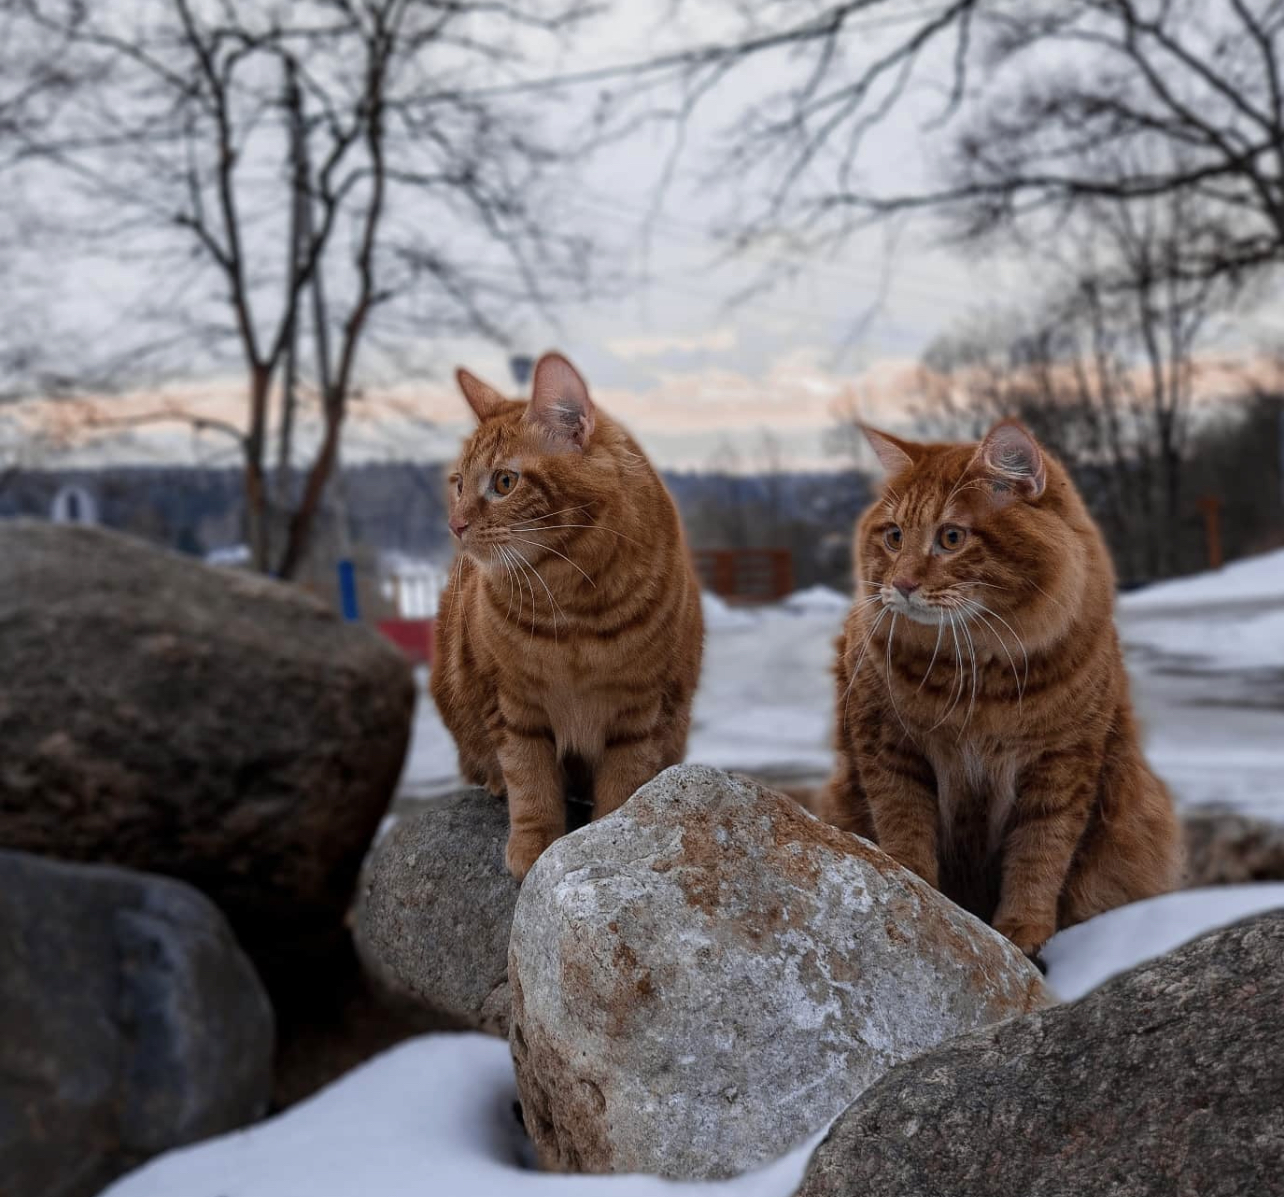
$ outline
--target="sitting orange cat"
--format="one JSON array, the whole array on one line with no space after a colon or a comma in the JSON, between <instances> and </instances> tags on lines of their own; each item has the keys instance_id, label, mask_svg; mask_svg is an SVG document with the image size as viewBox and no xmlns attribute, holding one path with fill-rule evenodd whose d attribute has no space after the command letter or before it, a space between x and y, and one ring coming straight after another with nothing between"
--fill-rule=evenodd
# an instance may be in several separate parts
<instances>
[{"instance_id":1,"label":"sitting orange cat","mask_svg":"<svg viewBox=\"0 0 1284 1197\"><path fill-rule=\"evenodd\" d=\"M1017 422L1001 422L978 444L913 444L868 428L864 432L889 475L882 495L861 518L854 538L859 592L839 642L836 769L820 802L826 819L874 840L895 859L987 921L1031 955L1059 928L1173 887L1179 867L1178 831L1170 796L1143 759L1113 618L1115 579L1106 546L1066 471Z\"/></svg>"},{"instance_id":2,"label":"sitting orange cat","mask_svg":"<svg viewBox=\"0 0 1284 1197\"><path fill-rule=\"evenodd\" d=\"M536 364L530 404L507 400L463 369L457 379L479 422L450 477L450 527L461 545L450 583L442 597L431 689L443 720L457 742L462 776L510 802L507 866L520 880L547 846L565 832L568 781L585 786L595 819L617 808L655 774L683 758L702 652L703 627L698 584L675 506L659 476L626 431L593 405L582 378L564 357L549 353Z\"/></svg>"}]
</instances>

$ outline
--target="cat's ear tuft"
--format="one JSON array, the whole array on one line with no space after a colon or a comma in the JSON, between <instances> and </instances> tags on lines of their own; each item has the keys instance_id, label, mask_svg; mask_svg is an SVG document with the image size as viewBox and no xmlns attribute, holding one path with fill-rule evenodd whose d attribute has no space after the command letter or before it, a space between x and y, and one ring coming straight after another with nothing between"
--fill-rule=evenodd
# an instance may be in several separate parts
<instances>
[{"instance_id":1,"label":"cat's ear tuft","mask_svg":"<svg viewBox=\"0 0 1284 1197\"><path fill-rule=\"evenodd\" d=\"M456 380L464 396L480 423L500 413L506 401L500 393L464 368L458 368L456 372Z\"/></svg>"},{"instance_id":2,"label":"cat's ear tuft","mask_svg":"<svg viewBox=\"0 0 1284 1197\"><path fill-rule=\"evenodd\" d=\"M911 442L905 441L862 423L858 426L888 475L898 474L915 463L919 454L919 446Z\"/></svg>"},{"instance_id":3,"label":"cat's ear tuft","mask_svg":"<svg viewBox=\"0 0 1284 1197\"><path fill-rule=\"evenodd\" d=\"M558 446L583 450L593 432L595 423L595 409L582 376L565 357L557 353L547 353L540 358L534 370L532 395L525 418L537 426Z\"/></svg>"},{"instance_id":4,"label":"cat's ear tuft","mask_svg":"<svg viewBox=\"0 0 1284 1197\"><path fill-rule=\"evenodd\" d=\"M1035 438L1023 424L1014 419L1000 422L991 429L978 448L975 459L1000 488L1030 499L1038 498L1045 490L1047 477L1044 456Z\"/></svg>"}]
</instances>

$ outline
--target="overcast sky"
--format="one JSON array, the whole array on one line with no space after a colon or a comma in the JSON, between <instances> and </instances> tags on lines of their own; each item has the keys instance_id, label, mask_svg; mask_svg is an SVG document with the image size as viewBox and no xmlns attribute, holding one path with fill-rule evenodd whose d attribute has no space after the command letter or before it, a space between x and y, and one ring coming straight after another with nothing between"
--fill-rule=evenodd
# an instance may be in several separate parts
<instances>
[{"instance_id":1,"label":"overcast sky","mask_svg":"<svg viewBox=\"0 0 1284 1197\"><path fill-rule=\"evenodd\" d=\"M657 210L654 197L672 144L672 128L650 127L600 153L576 178L568 203L575 224L593 233L610 263L638 281L620 293L558 310L554 322L528 316L513 321L517 344L531 353L559 347L581 367L600 403L628 422L661 465L695 467L717 462L753 466L766 428L779 438L787 464L805 467L837 463L825 446L835 401L856 399L871 417L893 423L913 392L914 362L934 338L979 312L1007 312L1034 293L1028 266L987 256L965 256L939 243L939 230L928 222L868 230L822 261L782 260L757 252L728 261L713 231L736 198L732 180L716 186L706 177L719 132L744 100L788 77L784 59L763 59L712 95L690 124L677 170ZM506 355L483 342L433 342L425 329L425 378L378 378L365 405L356 407L347 457L449 456L463 427L463 407L448 381L456 363L510 388ZM615 3L567 48L536 39L526 68L531 78L631 61L668 48L705 42L718 34L726 4L688 0L684 4ZM934 142L919 131L926 113L940 103L939 87L921 83L865 145L861 168L866 181L889 190L925 179ZM96 261L70 275L32 274L40 265L26 262L27 282L50 299L56 324L102 325L133 285L128 266ZM79 455L77 459L161 460L203 453L203 460L219 460L226 447L174 428L156 428ZM241 381L233 375L169 391L212 412L236 415ZM763 271L796 266L796 277L735 306L727 302ZM874 56L890 33L873 21L855 53ZM1245 335L1279 326L1269 310Z\"/></svg>"}]
</instances>

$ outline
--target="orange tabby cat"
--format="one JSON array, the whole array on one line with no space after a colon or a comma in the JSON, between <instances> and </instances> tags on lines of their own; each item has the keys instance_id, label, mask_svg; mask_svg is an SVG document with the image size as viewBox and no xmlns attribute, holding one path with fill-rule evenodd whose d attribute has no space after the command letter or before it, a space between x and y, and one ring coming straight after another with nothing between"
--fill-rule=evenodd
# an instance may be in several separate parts
<instances>
[{"instance_id":1,"label":"orange tabby cat","mask_svg":"<svg viewBox=\"0 0 1284 1197\"><path fill-rule=\"evenodd\" d=\"M699 588L675 505L660 478L629 434L593 404L581 376L564 357L549 353L536 364L530 404L509 401L463 369L456 377L479 422L451 475L449 526L461 545L450 583L442 597L431 689L443 719L456 741L464 779L509 797L510 817L507 867L520 880L547 846L565 832L568 781L586 787L594 819L617 808L655 774L683 758L704 640Z\"/></svg>"},{"instance_id":2,"label":"orange tabby cat","mask_svg":"<svg viewBox=\"0 0 1284 1197\"><path fill-rule=\"evenodd\" d=\"M855 533L858 595L839 641L836 768L820 804L826 818L869 839L1033 955L1057 929L1172 887L1179 867L1178 830L1169 794L1143 759L1113 618L1114 576L1106 546L1065 470L1016 421L997 424L980 444L917 444L866 428L865 432L889 476L882 495L864 514Z\"/></svg>"}]
</instances>

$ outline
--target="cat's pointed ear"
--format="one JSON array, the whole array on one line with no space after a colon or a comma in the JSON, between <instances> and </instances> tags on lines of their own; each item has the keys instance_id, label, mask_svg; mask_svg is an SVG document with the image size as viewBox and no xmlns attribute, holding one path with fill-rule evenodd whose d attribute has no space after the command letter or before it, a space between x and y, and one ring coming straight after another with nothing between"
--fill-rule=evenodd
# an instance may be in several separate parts
<instances>
[{"instance_id":1,"label":"cat's pointed ear","mask_svg":"<svg viewBox=\"0 0 1284 1197\"><path fill-rule=\"evenodd\" d=\"M462 367L456 370L456 380L465 398L480 423L499 413L506 401L500 393Z\"/></svg>"},{"instance_id":2,"label":"cat's pointed ear","mask_svg":"<svg viewBox=\"0 0 1284 1197\"><path fill-rule=\"evenodd\" d=\"M921 448L913 442L905 441L863 423L858 426L888 475L894 475L913 465L918 458Z\"/></svg>"},{"instance_id":3,"label":"cat's pointed ear","mask_svg":"<svg viewBox=\"0 0 1284 1197\"><path fill-rule=\"evenodd\" d=\"M540 358L534 370L532 397L524 419L540 428L555 444L569 448L583 449L593 432L595 424L595 409L582 376L566 358L557 353L547 353Z\"/></svg>"},{"instance_id":4,"label":"cat's pointed ear","mask_svg":"<svg viewBox=\"0 0 1284 1197\"><path fill-rule=\"evenodd\" d=\"M1047 474L1044 456L1035 438L1023 424L1013 418L996 424L986 436L977 449L974 462L1002 488L1029 499L1039 498L1046 486Z\"/></svg>"}]
</instances>

